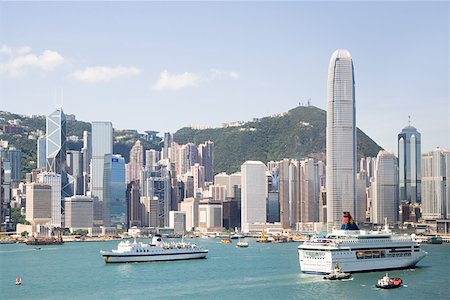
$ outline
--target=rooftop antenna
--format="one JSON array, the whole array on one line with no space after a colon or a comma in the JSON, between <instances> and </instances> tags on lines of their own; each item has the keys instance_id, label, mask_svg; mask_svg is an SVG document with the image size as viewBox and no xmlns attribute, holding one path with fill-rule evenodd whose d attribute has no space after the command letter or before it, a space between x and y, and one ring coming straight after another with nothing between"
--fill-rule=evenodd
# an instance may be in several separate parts
<instances>
[{"instance_id":1,"label":"rooftop antenna","mask_svg":"<svg viewBox=\"0 0 450 300\"><path fill-rule=\"evenodd\" d=\"M54 94L54 106L57 107L57 90L55 87Z\"/></svg>"},{"instance_id":2,"label":"rooftop antenna","mask_svg":"<svg viewBox=\"0 0 450 300\"><path fill-rule=\"evenodd\" d=\"M411 117L412 116L408 115L408 125L410 128L411 124Z\"/></svg>"},{"instance_id":3,"label":"rooftop antenna","mask_svg":"<svg viewBox=\"0 0 450 300\"><path fill-rule=\"evenodd\" d=\"M60 107L62 111L63 108L63 100L64 102L63 88L61 88L61 106Z\"/></svg>"}]
</instances>

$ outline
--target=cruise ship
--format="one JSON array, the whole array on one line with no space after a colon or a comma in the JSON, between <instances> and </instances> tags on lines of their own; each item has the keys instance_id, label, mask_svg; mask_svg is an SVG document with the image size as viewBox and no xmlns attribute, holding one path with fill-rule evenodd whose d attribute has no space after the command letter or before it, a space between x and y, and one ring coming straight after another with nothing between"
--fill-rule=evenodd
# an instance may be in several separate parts
<instances>
[{"instance_id":1,"label":"cruise ship","mask_svg":"<svg viewBox=\"0 0 450 300\"><path fill-rule=\"evenodd\" d=\"M119 243L118 248L111 251L100 251L100 252L104 259L105 263L117 263L140 262L165 261L179 260L196 259L205 258L208 253L208 250L191 243L177 242L167 243L163 241L159 235L153 236L151 244L148 244L140 242L136 242L136 238L133 242L127 241L123 241Z\"/></svg>"},{"instance_id":2,"label":"cruise ship","mask_svg":"<svg viewBox=\"0 0 450 300\"><path fill-rule=\"evenodd\" d=\"M388 229L387 223L382 231L369 231L359 230L358 226L354 223L350 213L345 212L342 225L340 230L334 230L324 238L315 237L310 240L305 242L298 247L299 259L301 271L305 273L322 274L330 274L337 262L344 272L365 272L381 270L409 268L414 266L428 254L425 251L421 250L420 245L412 236L394 234Z\"/></svg>"}]
</instances>

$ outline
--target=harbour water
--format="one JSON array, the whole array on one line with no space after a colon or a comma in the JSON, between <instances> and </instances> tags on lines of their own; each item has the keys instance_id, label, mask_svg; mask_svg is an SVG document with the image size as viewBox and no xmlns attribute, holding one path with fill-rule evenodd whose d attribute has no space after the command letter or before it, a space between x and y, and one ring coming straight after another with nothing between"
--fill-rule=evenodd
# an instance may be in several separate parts
<instances>
[{"instance_id":1,"label":"harbour water","mask_svg":"<svg viewBox=\"0 0 450 300\"><path fill-rule=\"evenodd\" d=\"M230 244L221 244L218 239L194 239L189 240L210 249L207 259L183 261L119 264L105 264L98 251L116 248L118 241L98 242L77 242L51 246L28 246L24 244L0 245L0 299L135 299L139 298L150 299L342 299L449 299L450 291L449 277L450 273L450 244L421 246L429 254L413 269L390 271L390 276L403 278L405 286L395 290L379 290L374 287L377 280L383 276L384 272L356 273L350 281L323 281L322 276L302 274L299 267L297 249L298 243L260 244L250 240L248 248L236 248L236 241ZM22 277L22 285L15 286L15 277Z\"/></svg>"}]
</instances>

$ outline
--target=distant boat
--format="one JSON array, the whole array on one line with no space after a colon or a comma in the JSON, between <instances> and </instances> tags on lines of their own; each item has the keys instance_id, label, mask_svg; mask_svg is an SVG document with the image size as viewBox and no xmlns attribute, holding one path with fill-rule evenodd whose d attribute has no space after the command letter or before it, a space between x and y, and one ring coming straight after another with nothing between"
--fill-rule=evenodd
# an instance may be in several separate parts
<instances>
[{"instance_id":1,"label":"distant boat","mask_svg":"<svg viewBox=\"0 0 450 300\"><path fill-rule=\"evenodd\" d=\"M382 279L378 280L377 284L376 285L377 288L386 289L398 288L398 287L402 286L403 283L401 278L392 278L392 280L389 276L387 272L386 274Z\"/></svg>"},{"instance_id":2,"label":"distant boat","mask_svg":"<svg viewBox=\"0 0 450 300\"><path fill-rule=\"evenodd\" d=\"M261 232L261 233L260 237L256 240L256 242L261 243L269 243L272 241L270 240L265 236L265 233L264 228Z\"/></svg>"},{"instance_id":3,"label":"distant boat","mask_svg":"<svg viewBox=\"0 0 450 300\"><path fill-rule=\"evenodd\" d=\"M442 238L439 236L432 236L434 237L429 237L428 239L428 243L433 244L442 244L443 242Z\"/></svg>"},{"instance_id":4,"label":"distant boat","mask_svg":"<svg viewBox=\"0 0 450 300\"><path fill-rule=\"evenodd\" d=\"M240 238L236 245L236 247L243 248L247 248L249 245L247 241L246 240L242 240Z\"/></svg>"},{"instance_id":5,"label":"distant boat","mask_svg":"<svg viewBox=\"0 0 450 300\"><path fill-rule=\"evenodd\" d=\"M227 244L232 243L232 240L229 238L224 238L226 239L221 239L220 243Z\"/></svg>"},{"instance_id":6,"label":"distant boat","mask_svg":"<svg viewBox=\"0 0 450 300\"><path fill-rule=\"evenodd\" d=\"M17 277L15 283L17 285L21 285L22 283L22 281L20 277Z\"/></svg>"},{"instance_id":7,"label":"distant boat","mask_svg":"<svg viewBox=\"0 0 450 300\"><path fill-rule=\"evenodd\" d=\"M30 245L59 245L64 243L62 239L58 239L53 237L51 238L34 238L34 237L25 241L25 244Z\"/></svg>"}]
</instances>

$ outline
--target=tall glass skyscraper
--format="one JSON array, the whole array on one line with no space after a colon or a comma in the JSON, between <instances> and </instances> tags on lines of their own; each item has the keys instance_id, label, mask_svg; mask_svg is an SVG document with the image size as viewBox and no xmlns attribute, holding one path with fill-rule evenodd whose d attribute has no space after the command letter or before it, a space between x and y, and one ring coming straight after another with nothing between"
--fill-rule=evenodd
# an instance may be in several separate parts
<instances>
[{"instance_id":1,"label":"tall glass skyscraper","mask_svg":"<svg viewBox=\"0 0 450 300\"><path fill-rule=\"evenodd\" d=\"M98 197L98 201L102 204L104 199L103 195L104 191L104 178L105 155L112 154L113 148L113 128L111 122L92 122L92 147L91 170L91 188L92 196ZM109 207L107 206L102 207L104 222L109 222ZM104 224L104 226L109 226L109 224Z\"/></svg>"},{"instance_id":2,"label":"tall glass skyscraper","mask_svg":"<svg viewBox=\"0 0 450 300\"><path fill-rule=\"evenodd\" d=\"M421 203L421 135L414 126L409 125L403 129L402 132L398 134L398 148L399 170L399 200L402 202L417 203Z\"/></svg>"},{"instance_id":3,"label":"tall glass skyscraper","mask_svg":"<svg viewBox=\"0 0 450 300\"><path fill-rule=\"evenodd\" d=\"M104 182L104 197L103 201L104 211L109 211L109 220L103 223L108 223L112 226L120 226L125 229L127 222L127 208L125 174L125 159L120 155L115 155L107 154L105 157Z\"/></svg>"},{"instance_id":4,"label":"tall glass skyscraper","mask_svg":"<svg viewBox=\"0 0 450 300\"><path fill-rule=\"evenodd\" d=\"M57 109L51 114L47 116L46 121L46 170L49 172L53 172L59 174L65 170L66 158L66 119L65 115L61 109Z\"/></svg>"},{"instance_id":5,"label":"tall glass skyscraper","mask_svg":"<svg viewBox=\"0 0 450 300\"><path fill-rule=\"evenodd\" d=\"M343 212L350 212L354 217L356 213L356 133L354 69L351 54L346 50L336 50L331 57L328 70L327 113L326 142L326 154L327 162L326 171L327 211L327 228L329 230L340 225Z\"/></svg>"}]
</instances>

